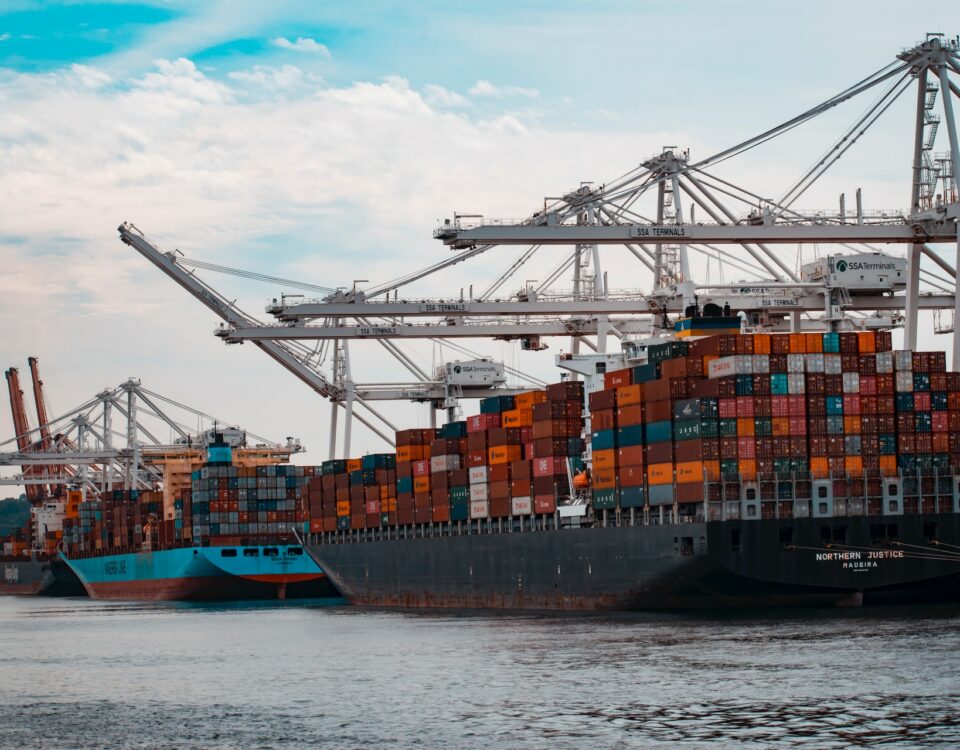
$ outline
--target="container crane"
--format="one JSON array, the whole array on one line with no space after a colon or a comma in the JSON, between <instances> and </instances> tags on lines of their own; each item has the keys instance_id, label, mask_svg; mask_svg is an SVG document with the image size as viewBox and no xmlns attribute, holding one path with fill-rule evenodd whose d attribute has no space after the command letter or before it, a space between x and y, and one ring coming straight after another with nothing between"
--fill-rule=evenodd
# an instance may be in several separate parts
<instances>
[{"instance_id":1,"label":"container crane","mask_svg":"<svg viewBox=\"0 0 960 750\"><path fill-rule=\"evenodd\" d=\"M31 450L31 430L24 402L24 394L20 385L18 369L10 367L5 373L7 382L17 449L23 457ZM31 483L25 487L26 497L34 505L43 498L43 485ZM35 475L35 469L26 462L22 466L25 477Z\"/></svg>"}]
</instances>

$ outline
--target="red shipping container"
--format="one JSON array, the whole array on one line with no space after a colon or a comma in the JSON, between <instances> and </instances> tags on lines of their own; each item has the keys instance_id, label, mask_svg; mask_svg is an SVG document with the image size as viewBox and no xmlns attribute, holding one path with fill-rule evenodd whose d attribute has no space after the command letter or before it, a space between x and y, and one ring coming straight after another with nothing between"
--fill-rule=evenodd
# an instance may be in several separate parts
<instances>
[{"instance_id":1,"label":"red shipping container","mask_svg":"<svg viewBox=\"0 0 960 750\"><path fill-rule=\"evenodd\" d=\"M619 483L621 487L639 487L644 485L645 479L645 468L642 466L624 466L619 468L618 473Z\"/></svg>"},{"instance_id":2,"label":"red shipping container","mask_svg":"<svg viewBox=\"0 0 960 750\"><path fill-rule=\"evenodd\" d=\"M422 477L429 476L430 472L430 461L425 459L412 462L413 466L413 477Z\"/></svg>"},{"instance_id":3,"label":"red shipping container","mask_svg":"<svg viewBox=\"0 0 960 750\"><path fill-rule=\"evenodd\" d=\"M738 396L736 399L737 418L746 418L755 417L754 402L754 396Z\"/></svg>"},{"instance_id":4,"label":"red shipping container","mask_svg":"<svg viewBox=\"0 0 960 750\"><path fill-rule=\"evenodd\" d=\"M468 468L474 468L487 465L487 451L471 451L467 453L466 460L466 464Z\"/></svg>"},{"instance_id":5,"label":"red shipping container","mask_svg":"<svg viewBox=\"0 0 960 750\"><path fill-rule=\"evenodd\" d=\"M635 446L628 446L617 449L617 462L620 467L631 466L644 466L644 446L639 445Z\"/></svg>"},{"instance_id":6,"label":"red shipping container","mask_svg":"<svg viewBox=\"0 0 960 750\"><path fill-rule=\"evenodd\" d=\"M567 475L566 459L562 457L548 456L533 459L532 468L534 478L539 477L559 475Z\"/></svg>"},{"instance_id":7,"label":"red shipping container","mask_svg":"<svg viewBox=\"0 0 960 750\"><path fill-rule=\"evenodd\" d=\"M737 418L737 402L736 398L719 398L718 402L719 418Z\"/></svg>"},{"instance_id":8,"label":"red shipping container","mask_svg":"<svg viewBox=\"0 0 960 750\"><path fill-rule=\"evenodd\" d=\"M556 510L556 498L552 495L534 495L534 513L539 514L545 514L554 513Z\"/></svg>"},{"instance_id":9,"label":"red shipping container","mask_svg":"<svg viewBox=\"0 0 960 750\"><path fill-rule=\"evenodd\" d=\"M743 459L752 459L756 457L756 440L752 437L737 437L737 450L738 458Z\"/></svg>"},{"instance_id":10,"label":"red shipping container","mask_svg":"<svg viewBox=\"0 0 960 750\"><path fill-rule=\"evenodd\" d=\"M857 394L844 394L842 399L844 415L859 415L861 411L861 397Z\"/></svg>"},{"instance_id":11,"label":"red shipping container","mask_svg":"<svg viewBox=\"0 0 960 750\"><path fill-rule=\"evenodd\" d=\"M605 373L604 378L604 385L605 389L611 389L626 385L630 385L633 383L632 376L633 372L632 368L626 368Z\"/></svg>"}]
</instances>

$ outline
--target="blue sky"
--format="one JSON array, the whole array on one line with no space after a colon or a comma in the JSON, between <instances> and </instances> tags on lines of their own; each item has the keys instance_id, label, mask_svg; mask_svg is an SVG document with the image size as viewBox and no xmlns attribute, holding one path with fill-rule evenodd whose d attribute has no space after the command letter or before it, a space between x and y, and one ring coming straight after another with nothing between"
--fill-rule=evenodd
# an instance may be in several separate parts
<instances>
[{"instance_id":1,"label":"blue sky","mask_svg":"<svg viewBox=\"0 0 960 750\"><path fill-rule=\"evenodd\" d=\"M65 3L6 0L0 10L0 254L7 263L0 279L0 364L6 367L37 353L45 364L54 405L65 408L134 373L159 390L270 435L298 434L322 456L327 407L251 347L225 347L211 337L213 317L116 240L116 225L132 219L163 247L214 262L335 287L366 277L375 283L436 261L445 251L430 236L435 221L457 210L518 217L583 180L605 181L628 170L666 144L690 147L700 157L776 124L882 67L929 31L960 32L960 9L945 2L761 2L756 0L665 2L233 2ZM911 105L904 99L840 165L807 205L818 209L863 186L868 207L902 208L908 192ZM766 194L777 194L810 164L867 103L858 102L753 153L744 164L729 162L729 175ZM255 315L278 290L228 278L210 279ZM490 265L480 268L457 267L417 292L442 296L487 279ZM525 368L547 370L560 342L541 359L492 344L488 352ZM381 366L382 356L357 347L357 368ZM646 281L624 266L623 287L642 287ZM417 355L427 368L442 354L423 346ZM396 406L397 421L408 424L410 406ZM7 413L0 409L0 434L10 433ZM927 348L944 348L948 342L928 336Z\"/></svg>"}]
</instances>

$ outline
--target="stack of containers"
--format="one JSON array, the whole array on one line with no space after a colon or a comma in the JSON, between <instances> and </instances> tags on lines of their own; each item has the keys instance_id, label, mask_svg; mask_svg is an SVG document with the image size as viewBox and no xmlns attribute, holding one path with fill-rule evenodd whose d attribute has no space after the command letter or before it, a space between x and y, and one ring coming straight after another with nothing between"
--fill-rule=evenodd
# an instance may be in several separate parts
<instances>
[{"instance_id":1,"label":"stack of containers","mask_svg":"<svg viewBox=\"0 0 960 750\"><path fill-rule=\"evenodd\" d=\"M472 445L477 447L472 452L469 470L470 496L470 519L480 519L509 515L509 498L510 464L522 457L522 446L521 427L517 425L518 413L515 396L498 396L484 399L480 402L480 415L473 419L474 435ZM508 419L515 426L505 426Z\"/></svg>"},{"instance_id":2,"label":"stack of containers","mask_svg":"<svg viewBox=\"0 0 960 750\"><path fill-rule=\"evenodd\" d=\"M467 422L457 421L446 424L438 430L438 435L431 444L430 468L431 472L431 522L447 522L453 520L453 503L455 496L461 504L467 482L467 471L465 467L465 460L467 449Z\"/></svg>"},{"instance_id":3,"label":"stack of containers","mask_svg":"<svg viewBox=\"0 0 960 750\"><path fill-rule=\"evenodd\" d=\"M631 387L633 383L633 372L629 368L606 373L604 377L604 389L590 393L588 399L590 415L592 480L592 504L595 509L602 510L611 509L616 506L618 465L617 438L618 417L617 400L617 387Z\"/></svg>"},{"instance_id":4,"label":"stack of containers","mask_svg":"<svg viewBox=\"0 0 960 750\"><path fill-rule=\"evenodd\" d=\"M536 429L545 437L534 437L532 444L532 456L533 510L535 514L551 514L555 512L559 500L569 497L571 490L569 478L571 471L581 465L585 445L581 436L584 426L583 414L584 386L581 381L564 381L548 386L545 392L545 400L534 406L534 421L542 425Z\"/></svg>"},{"instance_id":5,"label":"stack of containers","mask_svg":"<svg viewBox=\"0 0 960 750\"><path fill-rule=\"evenodd\" d=\"M430 445L436 436L435 429L409 429L396 432L397 524L405 525L430 522L429 474ZM418 503L420 507L419 520L416 510ZM417 487L419 487L419 501L417 497ZM416 465L417 475L413 472Z\"/></svg>"},{"instance_id":6,"label":"stack of containers","mask_svg":"<svg viewBox=\"0 0 960 750\"><path fill-rule=\"evenodd\" d=\"M468 482L465 501L459 494L451 494L451 520L463 521L472 518L489 518L489 486L490 476L488 460L489 454L489 435L491 430L500 428L502 423L502 412L497 410L502 402L486 399L481 402L481 414L470 416L467 420L467 443L466 464L468 475Z\"/></svg>"},{"instance_id":7,"label":"stack of containers","mask_svg":"<svg viewBox=\"0 0 960 750\"><path fill-rule=\"evenodd\" d=\"M367 454L361 460L361 468L363 476L366 528L372 528L396 522L396 454Z\"/></svg>"}]
</instances>

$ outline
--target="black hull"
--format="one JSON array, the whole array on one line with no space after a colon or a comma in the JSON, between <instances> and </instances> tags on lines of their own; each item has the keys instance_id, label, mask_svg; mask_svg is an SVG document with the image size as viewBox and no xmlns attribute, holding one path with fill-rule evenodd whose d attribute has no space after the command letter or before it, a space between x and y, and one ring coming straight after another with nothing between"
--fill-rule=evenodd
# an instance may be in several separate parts
<instances>
[{"instance_id":1,"label":"black hull","mask_svg":"<svg viewBox=\"0 0 960 750\"><path fill-rule=\"evenodd\" d=\"M353 604L372 606L560 610L654 610L804 606L845 606L960 600L960 516L952 513L885 517L860 516L817 519L777 519L608 528L561 529L332 543L327 540L307 546L308 552L326 572L341 594Z\"/></svg>"},{"instance_id":2,"label":"black hull","mask_svg":"<svg viewBox=\"0 0 960 750\"><path fill-rule=\"evenodd\" d=\"M3 577L0 581L0 594L48 596L85 596L86 592L80 580L65 562L58 557L51 560L43 559L0 562Z\"/></svg>"}]
</instances>

